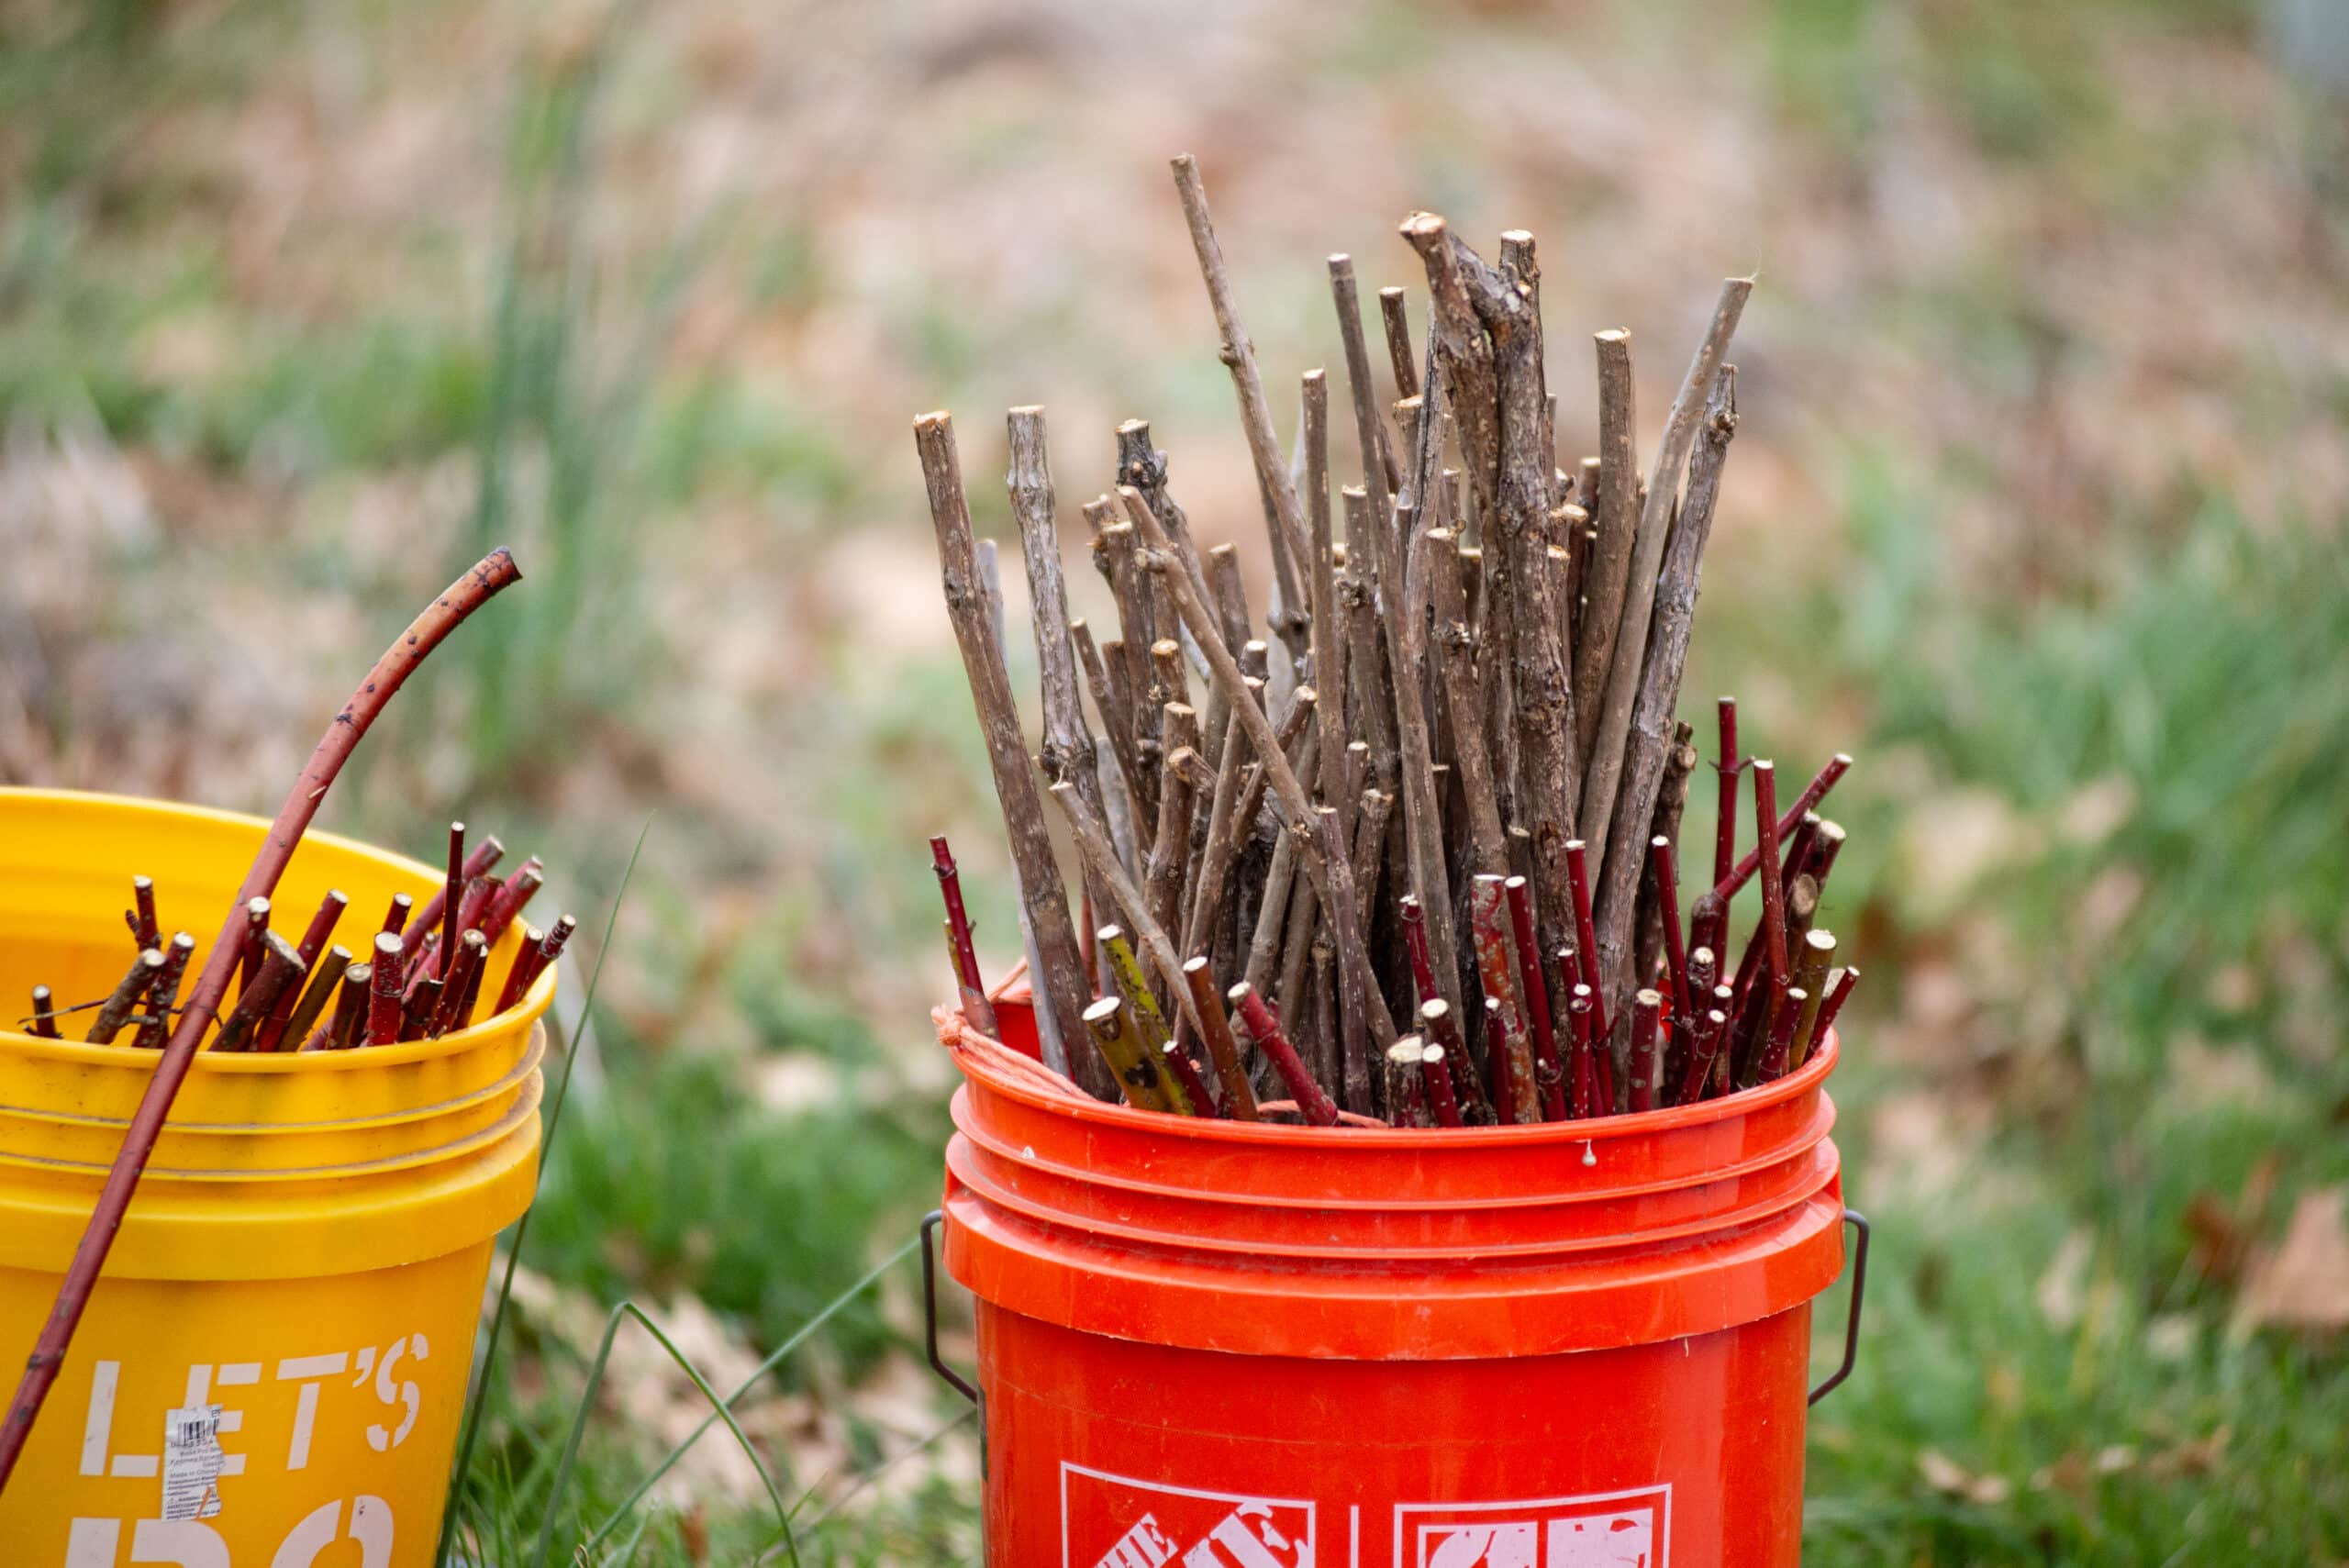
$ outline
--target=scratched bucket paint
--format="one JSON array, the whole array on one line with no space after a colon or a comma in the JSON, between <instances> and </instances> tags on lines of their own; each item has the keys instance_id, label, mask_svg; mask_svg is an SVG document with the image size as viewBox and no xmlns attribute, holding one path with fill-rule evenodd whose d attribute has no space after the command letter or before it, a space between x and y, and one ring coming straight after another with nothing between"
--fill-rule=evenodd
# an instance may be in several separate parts
<instances>
[{"instance_id":1,"label":"scratched bucket paint","mask_svg":"<svg viewBox=\"0 0 2349 1568\"><path fill-rule=\"evenodd\" d=\"M418 1568L429 1560L452 1456L493 1237L528 1207L535 1183L543 1013L554 995L551 968L515 1010L436 1041L312 1055L199 1055L176 1103L61 1373L0 1507L0 1562L11 1568ZM121 917L134 873L155 877L162 922L209 943L267 826L262 820L154 803L67 794L0 791L0 1364L21 1367L154 1063L150 1051L37 1040L16 1029L33 983L72 1000L105 994L130 958ZM354 949L372 936L395 892L424 897L440 878L422 864L315 833L295 854L275 902L306 917L332 885L351 897L337 942ZM518 924L491 961L494 984L520 943Z\"/></svg>"},{"instance_id":2,"label":"scratched bucket paint","mask_svg":"<svg viewBox=\"0 0 2349 1568\"><path fill-rule=\"evenodd\" d=\"M963 1051L943 1205L948 1271L976 1294L987 1562L994 1568L1747 1568L1798 1562L1812 1302L1842 1269L1841 1171L1824 1083L1838 1056L1832 1039L1788 1079L1727 1100L1588 1123L1450 1132L1307 1129L1174 1118L1052 1097L975 1051ZM1033 1030L1027 1006L1001 1003L1005 1036Z\"/></svg>"}]
</instances>

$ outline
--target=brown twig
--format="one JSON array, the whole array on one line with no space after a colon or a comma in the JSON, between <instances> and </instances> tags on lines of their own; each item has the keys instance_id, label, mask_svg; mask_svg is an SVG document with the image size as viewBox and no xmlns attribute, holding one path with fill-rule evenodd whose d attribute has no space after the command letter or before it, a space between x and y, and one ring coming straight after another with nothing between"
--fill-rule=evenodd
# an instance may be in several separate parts
<instances>
[{"instance_id":1,"label":"brown twig","mask_svg":"<svg viewBox=\"0 0 2349 1568\"><path fill-rule=\"evenodd\" d=\"M340 890L330 890L325 896L296 947L301 976L306 977L316 966L350 900ZM280 995L268 1017L254 1035L253 1048L256 1052L274 1052L284 1046L289 1037L297 1045L302 1037L292 1029L292 1020L307 990L306 984L288 986Z\"/></svg>"},{"instance_id":2,"label":"brown twig","mask_svg":"<svg viewBox=\"0 0 2349 1568\"><path fill-rule=\"evenodd\" d=\"M1453 715L1453 754L1467 810L1472 875L1507 875L1508 856L1488 748L1478 677L1475 634L1470 625L1455 532L1434 528L1422 536L1425 567L1435 617L1431 637ZM1498 650L1486 649L1486 663L1497 660Z\"/></svg>"},{"instance_id":3,"label":"brown twig","mask_svg":"<svg viewBox=\"0 0 2349 1568\"><path fill-rule=\"evenodd\" d=\"M1406 291L1401 287L1389 285L1378 290L1383 332L1398 400L1417 397L1421 392L1410 336Z\"/></svg>"},{"instance_id":4,"label":"brown twig","mask_svg":"<svg viewBox=\"0 0 2349 1568\"><path fill-rule=\"evenodd\" d=\"M138 1005L141 996L150 989L167 962L161 950L150 947L141 951L98 1009L84 1039L88 1043L109 1044Z\"/></svg>"},{"instance_id":5,"label":"brown twig","mask_svg":"<svg viewBox=\"0 0 2349 1568\"><path fill-rule=\"evenodd\" d=\"M252 1035L280 995L298 981L303 970L297 950L274 930L264 930L261 937L263 955L251 984L240 992L237 1004L222 1019L212 1049L224 1052L239 1052L250 1050Z\"/></svg>"},{"instance_id":6,"label":"brown twig","mask_svg":"<svg viewBox=\"0 0 2349 1568\"><path fill-rule=\"evenodd\" d=\"M1382 1095L1390 1125L1398 1128L1416 1128L1429 1125L1422 1084L1427 1043L1421 1035L1403 1035L1386 1054Z\"/></svg>"},{"instance_id":7,"label":"brown twig","mask_svg":"<svg viewBox=\"0 0 2349 1568\"><path fill-rule=\"evenodd\" d=\"M239 993L250 987L263 956L262 938L268 931L272 909L272 900L266 896L255 896L245 901L243 929L239 940L237 975Z\"/></svg>"},{"instance_id":8,"label":"brown twig","mask_svg":"<svg viewBox=\"0 0 2349 1568\"><path fill-rule=\"evenodd\" d=\"M1686 514L1680 534L1687 568L1684 588L1693 609L1697 556L1709 529L1713 494L1698 495L1697 481L1707 476L1717 487L1720 462L1734 426L1734 377L1722 375L1722 359L1752 288L1752 278L1725 279L1713 317L1676 394L1649 480L1632 552L1630 584L1622 605L1583 795L1582 831L1602 852L1600 873L1618 846L1611 832L1620 784L1630 778L1637 787L1641 775L1626 766L1627 742L1642 696L1652 710L1643 728L1659 756L1674 709L1686 648L1686 627L1679 635L1679 652L1652 676L1643 680L1643 667L1657 661L1649 645L1650 622L1659 597L1658 581L1675 514ZM1717 436L1709 475L1692 472L1687 506L1679 506L1680 483L1701 413L1711 414ZM1636 861L1653 802L1653 758L1647 758L1651 782L1622 794L1632 836L1622 845L1623 855Z\"/></svg>"},{"instance_id":9,"label":"brown twig","mask_svg":"<svg viewBox=\"0 0 2349 1568\"><path fill-rule=\"evenodd\" d=\"M1837 940L1831 931L1816 928L1806 932L1795 962L1794 987L1801 990L1808 999L1796 1024L1790 1042L1787 1062L1788 1071L1800 1066L1807 1057L1815 1038L1816 1020L1823 1006L1825 982L1837 948Z\"/></svg>"},{"instance_id":10,"label":"brown twig","mask_svg":"<svg viewBox=\"0 0 2349 1568\"><path fill-rule=\"evenodd\" d=\"M1386 426L1379 417L1381 400L1373 380L1354 272L1350 256L1339 253L1329 256L1327 263L1345 360L1362 461L1365 493L1375 491L1383 511L1400 484Z\"/></svg>"},{"instance_id":11,"label":"brown twig","mask_svg":"<svg viewBox=\"0 0 2349 1568\"><path fill-rule=\"evenodd\" d=\"M1133 928L1142 950L1168 992L1186 1011L1189 1007L1188 988L1182 977L1180 962L1162 925L1153 917L1148 899L1119 862L1106 827L1076 794L1074 784L1064 782L1052 785L1048 793L1065 816L1082 856L1100 873L1109 891L1111 899ZM1199 1028L1199 1021L1194 1017L1191 1027Z\"/></svg>"},{"instance_id":12,"label":"brown twig","mask_svg":"<svg viewBox=\"0 0 2349 1568\"><path fill-rule=\"evenodd\" d=\"M1861 977L1858 966L1851 965L1843 968L1813 1022L1813 1043L1824 1041L1832 1031L1837 1017Z\"/></svg>"},{"instance_id":13,"label":"brown twig","mask_svg":"<svg viewBox=\"0 0 2349 1568\"><path fill-rule=\"evenodd\" d=\"M311 1049L307 1042L336 990L341 975L351 964L352 953L340 945L330 946L314 964L273 1049Z\"/></svg>"},{"instance_id":14,"label":"brown twig","mask_svg":"<svg viewBox=\"0 0 2349 1568\"><path fill-rule=\"evenodd\" d=\"M1735 831L1740 777L1744 764L1738 750L1736 698L1725 695L1718 699L1717 806L1715 853L1712 884L1717 886L1728 881L1735 865Z\"/></svg>"},{"instance_id":15,"label":"brown twig","mask_svg":"<svg viewBox=\"0 0 2349 1568\"><path fill-rule=\"evenodd\" d=\"M1638 520L1638 473L1634 414L1635 392L1629 332L1617 328L1595 334L1600 426L1600 462L1597 504L1590 516L1596 536L1576 576L1581 601L1574 655L1574 679L1578 744L1586 760L1593 758L1628 584ZM1593 779L1587 766L1584 775L1586 795Z\"/></svg>"},{"instance_id":16,"label":"brown twig","mask_svg":"<svg viewBox=\"0 0 2349 1568\"><path fill-rule=\"evenodd\" d=\"M30 1019L30 1032L37 1038L55 1040L61 1038L55 1022L56 1012L52 990L45 984L36 984L32 989L32 1012Z\"/></svg>"},{"instance_id":17,"label":"brown twig","mask_svg":"<svg viewBox=\"0 0 2349 1568\"><path fill-rule=\"evenodd\" d=\"M1238 317L1224 260L1214 231L1196 160L1185 153L1172 161L1175 183L1221 341L1219 355L1231 375L1240 406L1243 428L1264 506L1281 603L1294 609L1304 601L1291 563L1305 562L1310 548L1301 507L1282 462L1252 346ZM1292 645L1293 656L1304 651Z\"/></svg>"},{"instance_id":18,"label":"brown twig","mask_svg":"<svg viewBox=\"0 0 2349 1568\"><path fill-rule=\"evenodd\" d=\"M176 932L165 949L166 962L148 995L148 1018L133 1039L134 1048L160 1051L167 1040L173 1016L178 1009L178 997L195 942L188 932Z\"/></svg>"},{"instance_id":19,"label":"brown twig","mask_svg":"<svg viewBox=\"0 0 2349 1568\"><path fill-rule=\"evenodd\" d=\"M136 946L141 951L161 947L162 940L160 930L153 881L146 875L134 875L132 881L135 908L129 917Z\"/></svg>"},{"instance_id":20,"label":"brown twig","mask_svg":"<svg viewBox=\"0 0 2349 1568\"><path fill-rule=\"evenodd\" d=\"M1256 1101L1239 1047L1212 974L1208 959L1203 955L1186 960L1182 970L1200 1027L1199 1033L1222 1089L1222 1104L1231 1118L1251 1123L1259 1119Z\"/></svg>"},{"instance_id":21,"label":"brown twig","mask_svg":"<svg viewBox=\"0 0 2349 1568\"><path fill-rule=\"evenodd\" d=\"M1189 863L1194 790L1177 759L1185 752L1196 758L1199 737L1196 710L1182 702L1165 703L1163 735L1166 761L1160 786L1160 811L1143 887L1150 915L1161 932L1181 929L1183 878ZM1162 973L1162 983L1170 987L1180 985L1177 974Z\"/></svg>"}]
</instances>

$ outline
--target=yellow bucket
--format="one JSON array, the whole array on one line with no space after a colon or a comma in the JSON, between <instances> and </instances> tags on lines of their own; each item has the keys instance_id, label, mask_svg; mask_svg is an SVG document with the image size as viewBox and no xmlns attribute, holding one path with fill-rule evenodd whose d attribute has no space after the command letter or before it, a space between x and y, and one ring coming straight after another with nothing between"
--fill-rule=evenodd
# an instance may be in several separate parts
<instances>
[{"instance_id":1,"label":"yellow bucket","mask_svg":"<svg viewBox=\"0 0 2349 1568\"><path fill-rule=\"evenodd\" d=\"M420 1568L435 1544L495 1235L528 1208L536 1180L544 1014L556 984L550 967L517 1008L440 1040L332 1053L199 1055L175 1104L61 1372L0 1506L0 1562L10 1568ZM162 926L210 940L268 825L258 819L142 800L0 789L0 1366L22 1367L157 1057L149 1051L37 1039L17 1029L36 983L67 1002L105 995L131 958L121 916L135 873L154 877ZM334 886L351 898L336 941L360 951L398 891L423 899L440 879L427 866L347 840L313 833L295 855L274 902L296 927ZM490 961L492 995L521 943L518 922Z\"/></svg>"}]
</instances>

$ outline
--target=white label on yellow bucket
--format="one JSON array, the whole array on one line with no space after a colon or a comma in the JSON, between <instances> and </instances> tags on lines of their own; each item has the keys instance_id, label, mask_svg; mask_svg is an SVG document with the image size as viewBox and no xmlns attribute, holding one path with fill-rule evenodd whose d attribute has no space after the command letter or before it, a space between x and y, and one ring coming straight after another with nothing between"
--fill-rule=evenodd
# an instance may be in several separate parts
<instances>
[{"instance_id":1,"label":"white label on yellow bucket","mask_svg":"<svg viewBox=\"0 0 2349 1568\"><path fill-rule=\"evenodd\" d=\"M163 1465L161 1518L168 1521L213 1518L220 1514L221 1503L217 1485L225 1459L219 1438L223 1407L217 1403L172 1409L167 1413Z\"/></svg>"}]
</instances>

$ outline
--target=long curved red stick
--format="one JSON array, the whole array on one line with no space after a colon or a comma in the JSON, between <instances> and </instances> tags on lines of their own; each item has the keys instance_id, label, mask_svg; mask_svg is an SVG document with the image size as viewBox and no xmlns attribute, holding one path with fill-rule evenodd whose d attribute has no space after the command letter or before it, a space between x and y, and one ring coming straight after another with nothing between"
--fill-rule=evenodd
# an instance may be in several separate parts
<instances>
[{"instance_id":1,"label":"long curved red stick","mask_svg":"<svg viewBox=\"0 0 2349 1568\"><path fill-rule=\"evenodd\" d=\"M5 1489L66 1352L161 1130L237 966L248 900L271 895L341 767L381 711L417 666L470 615L521 576L509 552L501 546L443 592L386 651L331 724L291 790L251 866L150 1081L0 1428L0 1491Z\"/></svg>"}]
</instances>

